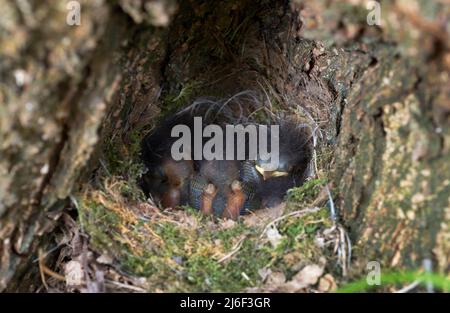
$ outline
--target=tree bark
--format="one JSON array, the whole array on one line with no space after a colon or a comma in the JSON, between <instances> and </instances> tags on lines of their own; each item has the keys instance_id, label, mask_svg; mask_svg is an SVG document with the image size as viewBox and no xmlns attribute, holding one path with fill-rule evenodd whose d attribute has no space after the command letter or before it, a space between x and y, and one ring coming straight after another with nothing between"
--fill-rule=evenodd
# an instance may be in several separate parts
<instances>
[{"instance_id":1,"label":"tree bark","mask_svg":"<svg viewBox=\"0 0 450 313\"><path fill-rule=\"evenodd\" d=\"M184 101L188 102L198 96L217 96L232 95L246 89L259 90L263 95L269 85L273 99L286 103L299 103L309 113L324 133L322 146L334 152L328 167L330 184L342 223L348 228L354 246L353 271L355 275L362 274L368 261L377 259L384 267L415 268L426 258L433 259L436 271L449 271L450 154L448 73L443 73L440 61L430 61L429 66L399 55L395 45L384 41L378 28L362 24L359 35L338 40L334 28L346 13L346 9L330 6L320 1L314 6L311 2L263 1L183 1L178 3L167 1L121 1L117 3L81 1L81 26L66 25L67 8L64 0L55 5L41 1L37 2L0 0L6 18L0 21L0 255L0 290L34 290L37 271L35 261L39 248L52 249L52 232L60 215L67 207L72 193L88 183L92 172L99 167L98 158L112 137L119 136L126 141L131 132L152 123L165 108L162 99L194 86ZM324 15L330 24L307 25L309 20Z\"/></svg>"}]
</instances>

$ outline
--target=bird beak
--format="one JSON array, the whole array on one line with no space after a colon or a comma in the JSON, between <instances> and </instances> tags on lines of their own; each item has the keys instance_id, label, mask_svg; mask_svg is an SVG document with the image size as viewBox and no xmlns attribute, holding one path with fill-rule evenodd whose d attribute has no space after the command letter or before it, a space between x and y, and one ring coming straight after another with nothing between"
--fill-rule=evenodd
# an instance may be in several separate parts
<instances>
[{"instance_id":1,"label":"bird beak","mask_svg":"<svg viewBox=\"0 0 450 313\"><path fill-rule=\"evenodd\" d=\"M257 165L255 165L255 169L263 176L264 176L264 169L261 167Z\"/></svg>"},{"instance_id":2,"label":"bird beak","mask_svg":"<svg viewBox=\"0 0 450 313\"><path fill-rule=\"evenodd\" d=\"M255 165L256 170L262 175L264 180L265 180L272 177L278 177L287 176L288 174L288 172L280 171L267 171L263 168L257 165Z\"/></svg>"},{"instance_id":3,"label":"bird beak","mask_svg":"<svg viewBox=\"0 0 450 313\"><path fill-rule=\"evenodd\" d=\"M279 177L286 176L290 173L282 171L281 171L276 171L272 172L270 177Z\"/></svg>"}]
</instances>

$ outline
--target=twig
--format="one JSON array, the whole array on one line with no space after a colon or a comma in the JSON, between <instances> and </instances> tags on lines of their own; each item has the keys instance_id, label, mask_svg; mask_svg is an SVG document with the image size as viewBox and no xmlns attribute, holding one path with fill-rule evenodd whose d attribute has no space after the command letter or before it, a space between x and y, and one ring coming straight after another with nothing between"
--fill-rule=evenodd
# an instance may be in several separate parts
<instances>
[{"instance_id":1,"label":"twig","mask_svg":"<svg viewBox=\"0 0 450 313\"><path fill-rule=\"evenodd\" d=\"M347 276L347 260L348 262L347 250L345 249L346 243L346 233L344 229L342 227L338 226L339 235L339 239L338 254L341 258L341 265L343 273L343 276Z\"/></svg>"},{"instance_id":2,"label":"twig","mask_svg":"<svg viewBox=\"0 0 450 313\"><path fill-rule=\"evenodd\" d=\"M417 280L412 283L408 285L397 291L394 292L396 293L407 293L415 288L420 284L420 280Z\"/></svg>"},{"instance_id":3,"label":"twig","mask_svg":"<svg viewBox=\"0 0 450 313\"><path fill-rule=\"evenodd\" d=\"M41 248L38 251L39 269L40 275L43 285L48 292L49 288L45 278L45 274L46 274L56 279L62 281L66 281L65 277L60 274L53 271L47 267L44 263L45 256L44 255Z\"/></svg>"},{"instance_id":4,"label":"twig","mask_svg":"<svg viewBox=\"0 0 450 313\"><path fill-rule=\"evenodd\" d=\"M244 240L245 240L246 236L242 238L241 238L237 244L235 246L231 252L230 252L226 255L220 259L219 258L218 263L222 263L233 256L235 254L239 251L241 247Z\"/></svg>"},{"instance_id":5,"label":"twig","mask_svg":"<svg viewBox=\"0 0 450 313\"><path fill-rule=\"evenodd\" d=\"M58 280L62 281L66 281L66 278L62 275L53 271L46 266L44 264L43 268L43 272L48 275Z\"/></svg>"},{"instance_id":6,"label":"twig","mask_svg":"<svg viewBox=\"0 0 450 313\"><path fill-rule=\"evenodd\" d=\"M129 285L111 280L106 280L105 283L106 285L118 287L135 291L144 293L148 291L147 290L143 288L130 285Z\"/></svg>"},{"instance_id":7,"label":"twig","mask_svg":"<svg viewBox=\"0 0 450 313\"><path fill-rule=\"evenodd\" d=\"M423 260L423 265L425 273L429 273L428 274L432 272L432 263L431 259L427 258ZM433 283L431 280L427 279L426 282L426 289L428 293L434 293L434 290Z\"/></svg>"},{"instance_id":8,"label":"twig","mask_svg":"<svg viewBox=\"0 0 450 313\"><path fill-rule=\"evenodd\" d=\"M44 268L43 262L42 251L41 249L38 250L39 260L39 269L41 280L46 290L48 291L48 287L47 283L45 279L45 276L43 268Z\"/></svg>"},{"instance_id":9,"label":"twig","mask_svg":"<svg viewBox=\"0 0 450 313\"><path fill-rule=\"evenodd\" d=\"M329 188L327 183L325 186L325 188L329 199L330 209L330 216L334 222L335 220L336 222L336 212L333 199Z\"/></svg>"},{"instance_id":10,"label":"twig","mask_svg":"<svg viewBox=\"0 0 450 313\"><path fill-rule=\"evenodd\" d=\"M261 239L266 232L267 232L268 228L282 220L288 217L294 216L298 216L305 215L305 214L318 212L321 209L317 207L313 208L309 208L297 211L291 212L277 218L266 225L260 236Z\"/></svg>"}]
</instances>

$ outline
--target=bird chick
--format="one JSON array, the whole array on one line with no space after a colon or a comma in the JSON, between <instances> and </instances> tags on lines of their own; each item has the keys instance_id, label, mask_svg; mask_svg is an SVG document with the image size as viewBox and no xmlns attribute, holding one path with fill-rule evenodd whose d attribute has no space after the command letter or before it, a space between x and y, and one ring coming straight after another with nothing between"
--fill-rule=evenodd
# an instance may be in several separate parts
<instances>
[{"instance_id":1,"label":"bird chick","mask_svg":"<svg viewBox=\"0 0 450 313\"><path fill-rule=\"evenodd\" d=\"M187 201L188 193L188 182L192 175L194 171L193 166L193 162L184 160L176 161L170 158L168 158L163 161L162 167L167 179L162 188L163 188L161 199L161 203L164 208L174 208Z\"/></svg>"},{"instance_id":2,"label":"bird chick","mask_svg":"<svg viewBox=\"0 0 450 313\"><path fill-rule=\"evenodd\" d=\"M267 207L271 207L281 202L287 190L293 187L301 185L306 178L308 168L312 154L312 136L309 128L293 119L283 120L279 119L273 123L279 125L279 161L275 169L271 165L270 160L264 160L259 154L256 160L250 160L247 154L245 156L246 160L176 161L171 157L171 148L176 139L171 137L171 129L178 124L187 125L191 131L195 130L194 117L203 117L202 128L210 124L217 124L221 127L230 122L230 115L226 106L198 106L194 105L172 114L147 136L142 143L142 158L149 171L144 177L142 185L145 193L155 195L164 207L174 207L184 204L189 204L207 215L214 215L237 220L240 215L260 208L262 204ZM186 152L193 158L194 146L189 146ZM237 151L238 142L234 141L234 151ZM270 140L268 149L272 150ZM246 147L246 153L250 150Z\"/></svg>"},{"instance_id":3,"label":"bird chick","mask_svg":"<svg viewBox=\"0 0 450 313\"><path fill-rule=\"evenodd\" d=\"M242 215L256 210L260 208L261 204L261 185L263 181L262 175L256 170L255 163L249 160L245 160L240 163L240 179L242 187L242 190L245 196L245 202L240 214Z\"/></svg>"},{"instance_id":4,"label":"bird chick","mask_svg":"<svg viewBox=\"0 0 450 313\"><path fill-rule=\"evenodd\" d=\"M149 171L143 176L140 184L144 192L148 196L153 196L164 208L171 207L176 207L183 204L187 204L189 199L189 182L194 172L194 163L190 160L183 160L177 161L172 158L171 152L171 148L176 139L171 136L172 127L182 124L192 128L193 122L193 116L189 112L182 114L172 114L146 136L141 143L141 158Z\"/></svg>"},{"instance_id":5,"label":"bird chick","mask_svg":"<svg viewBox=\"0 0 450 313\"><path fill-rule=\"evenodd\" d=\"M233 182L239 180L239 161L215 160L209 161L200 161L198 164L198 171L191 180L190 187L190 205L197 209L208 214L212 211L216 216L223 216L223 213L227 207L230 194L233 193L232 186ZM213 190L210 185L214 186L215 193L211 203L210 204L207 196L205 200L205 195L213 195L208 190ZM211 204L212 209L208 206Z\"/></svg>"},{"instance_id":6,"label":"bird chick","mask_svg":"<svg viewBox=\"0 0 450 313\"><path fill-rule=\"evenodd\" d=\"M301 185L307 177L307 171L312 155L312 136L309 128L293 119L279 122L279 161L276 169L270 168L270 161L259 158L256 161L255 169L261 174L262 178L260 185L260 195L263 206L268 207L272 207L282 202L285 194L288 189Z\"/></svg>"},{"instance_id":7,"label":"bird chick","mask_svg":"<svg viewBox=\"0 0 450 313\"><path fill-rule=\"evenodd\" d=\"M239 218L241 211L244 206L244 203L246 199L246 196L243 191L241 183L237 180L233 181L227 194L227 204L223 212L222 217L231 219L236 220Z\"/></svg>"},{"instance_id":8,"label":"bird chick","mask_svg":"<svg viewBox=\"0 0 450 313\"><path fill-rule=\"evenodd\" d=\"M212 184L208 184L203 190L202 194L201 195L201 201L200 210L203 214L207 215L211 215L214 213L213 206L213 202L215 197L217 193L217 188Z\"/></svg>"},{"instance_id":9,"label":"bird chick","mask_svg":"<svg viewBox=\"0 0 450 313\"><path fill-rule=\"evenodd\" d=\"M260 186L261 202L262 207L267 208L272 208L282 203L286 194L287 190L295 187L295 179L290 175L285 175L287 176L272 177L262 182Z\"/></svg>"}]
</instances>

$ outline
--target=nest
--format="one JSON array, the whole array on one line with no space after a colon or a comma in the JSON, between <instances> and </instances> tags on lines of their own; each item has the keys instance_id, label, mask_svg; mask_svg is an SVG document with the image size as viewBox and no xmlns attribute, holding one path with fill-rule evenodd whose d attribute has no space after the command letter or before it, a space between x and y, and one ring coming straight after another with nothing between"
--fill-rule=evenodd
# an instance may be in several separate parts
<instances>
[{"instance_id":1,"label":"nest","mask_svg":"<svg viewBox=\"0 0 450 313\"><path fill-rule=\"evenodd\" d=\"M332 268L330 260L335 260L333 251L339 240L325 204L327 197L321 181L312 180L303 186L290 191L286 203L272 209L263 209L242 218L240 222L203 216L193 209L161 210L150 202L130 193L129 183L116 178L105 181L102 189L88 190L77 201L80 223L76 223L69 215L65 216L64 235L60 242L67 245L60 253L55 272L65 273L64 278L50 273L45 284L50 291L123 292L189 292L287 291L294 292L311 290L330 291L335 288L333 275L329 273ZM307 266L316 268L318 272L316 279L305 285L299 285L298 273ZM332 284L328 286L325 281L316 286L320 279L332 280ZM303 203L300 207L299 198Z\"/></svg>"},{"instance_id":2,"label":"nest","mask_svg":"<svg viewBox=\"0 0 450 313\"><path fill-rule=\"evenodd\" d=\"M133 89L145 75L139 65L148 61L139 53L128 53L134 60L124 60L124 64L135 66L127 69L129 76L123 87L123 92L107 116L100 136L103 140L98 152L98 161L93 164L90 184L73 197L71 206L78 213L65 217L59 246L64 246L52 270L46 264L45 254L40 259L40 267L45 287L50 291L173 292L214 292L277 291L298 292L315 291L326 292L336 289L336 278L346 274L350 257L348 237L337 221L327 180L332 152L324 143L333 136L331 102L333 97L318 80L309 78L304 69L312 56L299 59L306 64L300 64L291 57L296 51L281 51L279 47L269 46L257 26L262 17L242 17L234 14L224 32L232 37L211 38L195 30L196 23L175 20L172 31L174 46L179 44L177 34L187 33L198 37L192 44L189 60L183 60L181 55L174 55L164 75L166 87L154 98L158 105L147 106L148 88ZM224 114L231 123L244 123L255 122L267 124L292 117L300 126L308 128L312 137L313 151L307 183L288 191L285 202L275 208L258 210L244 217L238 222L212 217L206 217L189 208L163 210L149 197L145 197L138 182L146 170L139 156L141 141L168 113L197 106L229 105L233 108ZM262 15L273 15L274 8L251 8L255 3L251 1L242 3L242 12L258 12ZM282 34L270 25L260 25L269 36ZM314 42L304 41L302 45L311 45L306 50L315 51ZM172 72L174 68L186 68L186 72ZM181 29L187 24L195 26L188 31ZM121 99L135 99L134 106ZM155 77L149 76L147 83L153 82ZM285 23L280 23L279 28L287 29ZM210 20L216 25L216 20L212 14ZM179 66L187 61L192 66ZM292 38L283 38L282 41L290 42ZM286 13L287 7L278 11Z\"/></svg>"}]
</instances>

